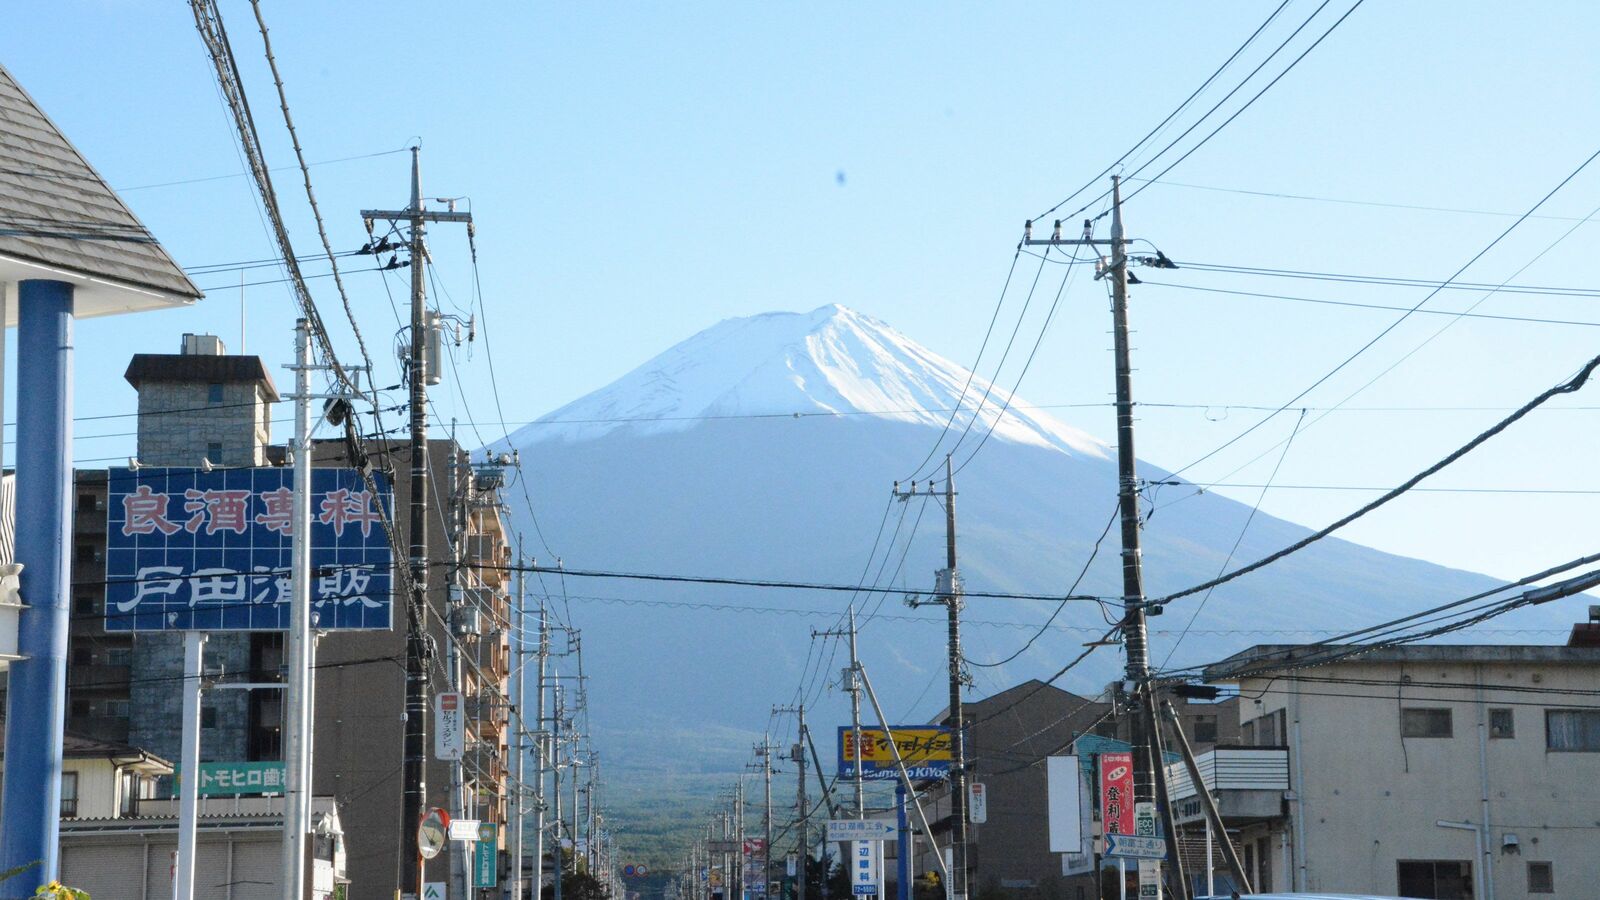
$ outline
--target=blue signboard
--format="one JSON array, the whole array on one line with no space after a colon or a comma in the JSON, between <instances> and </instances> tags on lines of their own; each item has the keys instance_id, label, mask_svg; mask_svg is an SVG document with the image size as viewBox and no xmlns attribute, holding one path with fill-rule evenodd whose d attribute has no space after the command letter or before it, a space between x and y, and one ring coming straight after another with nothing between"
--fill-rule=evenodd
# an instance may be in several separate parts
<instances>
[{"instance_id":1,"label":"blue signboard","mask_svg":"<svg viewBox=\"0 0 1600 900\"><path fill-rule=\"evenodd\" d=\"M290 571L293 469L268 467L212 470L146 467L108 470L105 630L109 631L286 630L289 626ZM392 494L383 475L373 474L377 497L356 469L312 469L311 526L311 594L313 625L320 630L392 628L392 554L379 512L392 509Z\"/></svg>"}]
</instances>

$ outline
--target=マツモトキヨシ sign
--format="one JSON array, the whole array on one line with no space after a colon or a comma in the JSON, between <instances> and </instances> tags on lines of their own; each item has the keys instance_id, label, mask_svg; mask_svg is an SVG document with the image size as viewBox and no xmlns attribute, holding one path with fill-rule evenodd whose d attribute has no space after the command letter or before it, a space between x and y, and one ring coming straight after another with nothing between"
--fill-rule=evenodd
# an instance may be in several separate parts
<instances>
[{"instance_id":1,"label":"\u30de\u30c4\u30e2\u30c8\u30ad\u30e8\u30b7 sign","mask_svg":"<svg viewBox=\"0 0 1600 900\"><path fill-rule=\"evenodd\" d=\"M282 466L212 470L140 467L108 470L105 630L109 631L282 630L289 628L290 562L293 522L293 470ZM382 521L393 500L386 480L375 472L369 480L355 469L317 468L312 473L310 541L312 622L317 630L388 629L392 626L392 552Z\"/></svg>"},{"instance_id":2,"label":"\u30de\u30c4\u30e2\u30c8\u30ad\u30e8\u30b7 sign","mask_svg":"<svg viewBox=\"0 0 1600 900\"><path fill-rule=\"evenodd\" d=\"M840 778L854 778L859 764L863 780L891 780L899 777L896 755L896 749L912 780L922 780L948 777L953 758L953 741L950 729L938 726L899 726L886 731L881 728L861 728L860 748L856 746L854 729L851 725L838 728L838 772Z\"/></svg>"}]
</instances>

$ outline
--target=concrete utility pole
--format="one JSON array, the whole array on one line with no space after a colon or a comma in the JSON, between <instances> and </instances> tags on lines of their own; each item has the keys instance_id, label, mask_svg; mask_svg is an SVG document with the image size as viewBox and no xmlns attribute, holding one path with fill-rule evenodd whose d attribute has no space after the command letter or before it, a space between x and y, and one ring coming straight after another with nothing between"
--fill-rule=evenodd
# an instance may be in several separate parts
<instances>
[{"instance_id":1,"label":"concrete utility pole","mask_svg":"<svg viewBox=\"0 0 1600 900\"><path fill-rule=\"evenodd\" d=\"M290 625L286 636L287 662L285 758L286 762L285 823L282 839L282 880L285 900L299 900L303 895L310 822L310 721L311 695L310 546L312 471L310 371L312 367L309 322L301 318L296 324L296 379L291 542Z\"/></svg>"},{"instance_id":2,"label":"concrete utility pole","mask_svg":"<svg viewBox=\"0 0 1600 900\"><path fill-rule=\"evenodd\" d=\"M409 605L406 654L406 681L400 888L403 896L417 897L423 880L423 862L417 847L417 831L426 802L425 776L428 708L426 663L428 659L426 614L429 588L428 527L429 462L427 440L427 383L436 374L429 371L427 356L430 325L426 301L426 223L436 222L472 223L470 213L425 210L420 179L420 147L412 147L411 201L404 210L362 210L369 236L376 220L408 225L411 274L410 345L408 362L410 454L409 506L407 525L412 594Z\"/></svg>"},{"instance_id":3,"label":"concrete utility pole","mask_svg":"<svg viewBox=\"0 0 1600 900\"><path fill-rule=\"evenodd\" d=\"M536 900L542 889L543 862L546 822L546 774L549 763L551 748L546 725L546 669L549 652L549 634L548 615L544 599L541 595L539 613L539 636L537 670L535 737L535 812L536 820L532 886Z\"/></svg>"},{"instance_id":4,"label":"concrete utility pole","mask_svg":"<svg viewBox=\"0 0 1600 900\"><path fill-rule=\"evenodd\" d=\"M807 737L804 704L797 706L773 707L773 713L796 713L798 720L798 738L791 749L790 758L797 766L797 843L799 862L796 886L796 900L806 900L806 863L808 855L808 804L805 784L807 775L805 750Z\"/></svg>"},{"instance_id":5,"label":"concrete utility pole","mask_svg":"<svg viewBox=\"0 0 1600 900\"><path fill-rule=\"evenodd\" d=\"M762 890L766 894L766 883L771 880L770 864L771 866L773 832L772 781L774 770L771 755L773 749L769 735L764 735L762 744L755 748L760 759L764 782L763 832L764 844L761 869L763 881ZM769 896L768 900L777 900Z\"/></svg>"},{"instance_id":6,"label":"concrete utility pole","mask_svg":"<svg viewBox=\"0 0 1600 900\"><path fill-rule=\"evenodd\" d=\"M951 729L952 747L952 764L950 780L951 821L951 876L955 879L949 890L954 900L963 900L967 895L967 847L968 839L964 710L961 690L965 680L960 635L960 614L963 603L961 580L957 566L955 496L952 459L947 455L943 503L946 515L946 567L936 573L936 590L947 609L947 644L949 687L947 723ZM903 501L917 495L915 482L906 493L895 487L895 495ZM932 493L932 481L924 496Z\"/></svg>"},{"instance_id":7,"label":"concrete utility pole","mask_svg":"<svg viewBox=\"0 0 1600 900\"><path fill-rule=\"evenodd\" d=\"M508 881L510 900L522 900L522 862L524 851L525 809L526 784L524 780L527 722L525 713L527 700L526 683L526 660L527 618L525 585L526 573L522 558L519 552L516 577L517 595L513 663L515 673L511 745L513 753L512 766L512 777L515 787L512 793L511 846L511 871ZM536 723L535 728L543 727Z\"/></svg>"},{"instance_id":8,"label":"concrete utility pole","mask_svg":"<svg viewBox=\"0 0 1600 900\"><path fill-rule=\"evenodd\" d=\"M1121 628L1126 659L1125 675L1140 711L1132 718L1131 740L1134 763L1134 798L1136 803L1154 803L1156 770L1150 747L1154 724L1154 707L1149 685L1149 660L1146 621L1147 608L1142 577L1142 556L1136 468L1128 315L1128 255L1121 210L1120 176L1112 176L1111 234L1109 240L1092 238L1092 220L1086 220L1083 239L1062 240L1059 220L1050 239L1032 239L1030 221L1025 228L1024 245L1109 247L1110 258L1102 258L1097 275L1111 280L1112 300L1119 483L1118 492L1121 532L1124 614ZM1163 254L1158 254L1156 266L1174 267Z\"/></svg>"}]
</instances>

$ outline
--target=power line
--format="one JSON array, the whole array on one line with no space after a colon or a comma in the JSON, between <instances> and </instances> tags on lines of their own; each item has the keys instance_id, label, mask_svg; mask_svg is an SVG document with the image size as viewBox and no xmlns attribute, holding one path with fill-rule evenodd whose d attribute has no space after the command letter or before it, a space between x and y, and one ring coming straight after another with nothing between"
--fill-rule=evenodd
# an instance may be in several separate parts
<instances>
[{"instance_id":1,"label":"power line","mask_svg":"<svg viewBox=\"0 0 1600 900\"><path fill-rule=\"evenodd\" d=\"M992 668L1004 665L1016 659L1029 649L1052 625L1061 612L1065 609L1066 602L1064 599L1031 637L1016 651L1003 659L992 662L983 662L965 658L969 664L983 668ZM1093 545L1090 553L1073 584L1068 590L1068 594L1075 593L1088 572L1112 526L1117 520L1119 508L1115 505L1105 526Z\"/></svg>"},{"instance_id":2,"label":"power line","mask_svg":"<svg viewBox=\"0 0 1600 900\"><path fill-rule=\"evenodd\" d=\"M1556 396L1577 391L1583 386L1600 363L1600 355L1587 362L1573 377L1542 392L1518 410L1473 438L1448 455L1367 504L1320 530L1256 561L1200 584L1151 601L1152 605L1165 605L1173 600L1212 588L1269 565L1322 539L1402 495L1430 476L1447 467L1508 428L1543 403Z\"/></svg>"},{"instance_id":3,"label":"power line","mask_svg":"<svg viewBox=\"0 0 1600 900\"><path fill-rule=\"evenodd\" d=\"M1443 290L1445 285L1452 283L1469 268L1476 263L1592 163L1600 154L1598 149L1587 158L1513 222L1472 256L1449 277L1440 282L1413 306L1332 368L1296 394L1274 411L1218 446L1172 473L1175 477L1203 462L1252 433L1278 414L1291 407L1353 362L1390 333Z\"/></svg>"},{"instance_id":4,"label":"power line","mask_svg":"<svg viewBox=\"0 0 1600 900\"><path fill-rule=\"evenodd\" d=\"M1474 291L1486 290L1498 293L1569 297L1600 298L1600 289L1565 286L1552 286L1458 281L1454 278L1442 281L1410 277L1327 272L1310 270L1285 269L1187 261L1177 263L1184 270L1291 279L1406 287L1426 287L1447 290ZM1592 214L1574 219L1580 225L1593 219ZM1523 219L1537 218L1530 214Z\"/></svg>"},{"instance_id":5,"label":"power line","mask_svg":"<svg viewBox=\"0 0 1600 900\"><path fill-rule=\"evenodd\" d=\"M1200 85L1138 141L1114 161L1087 181L1084 185L1050 208L1034 217L1035 221L1044 219L1097 183L1120 165L1161 131L1183 111L1232 64L1278 16L1288 4L1289 0L1283 0L1272 12Z\"/></svg>"},{"instance_id":6,"label":"power line","mask_svg":"<svg viewBox=\"0 0 1600 900\"><path fill-rule=\"evenodd\" d=\"M1347 308L1404 312L1408 309L1402 306L1365 303L1206 287L1168 282L1155 281L1147 277L1142 280L1142 286L1153 286L1197 292L1296 302ZM1538 324L1589 327L1600 327L1600 322L1495 314L1476 313L1464 311L1418 309L1415 314Z\"/></svg>"},{"instance_id":7,"label":"power line","mask_svg":"<svg viewBox=\"0 0 1600 900\"><path fill-rule=\"evenodd\" d=\"M536 565L492 565L480 563L463 563L465 568L509 572L531 572L562 573L572 577L632 580L788 589L796 589L832 592L889 593L921 593L897 588L842 584L703 576L694 576L612 571L563 569ZM1044 594L974 591L969 590L962 592L968 597L995 599L1060 601L1064 599L1075 601L1104 602L1105 598L1092 595L1074 595Z\"/></svg>"},{"instance_id":8,"label":"power line","mask_svg":"<svg viewBox=\"0 0 1600 900\"><path fill-rule=\"evenodd\" d=\"M1201 148L1248 109L1292 70L1350 17L1366 0L1356 0L1353 4L1302 52L1260 90L1197 143L1131 193L1124 200L1131 200L1155 183ZM1208 116L1232 96L1232 92L1216 105L1216 106L1157 155L1134 171L1132 175L1136 176L1185 137ZM1325 0L1280 46L1279 51L1285 46L1328 5L1329 0ZM1240 88L1261 69L1259 65L1240 85Z\"/></svg>"}]
</instances>

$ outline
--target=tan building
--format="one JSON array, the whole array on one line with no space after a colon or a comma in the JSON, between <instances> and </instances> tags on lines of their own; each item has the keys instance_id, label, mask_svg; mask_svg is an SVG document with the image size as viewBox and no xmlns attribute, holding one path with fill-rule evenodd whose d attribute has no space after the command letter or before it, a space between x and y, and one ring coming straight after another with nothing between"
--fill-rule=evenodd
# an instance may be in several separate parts
<instances>
[{"instance_id":1,"label":"tan building","mask_svg":"<svg viewBox=\"0 0 1600 900\"><path fill-rule=\"evenodd\" d=\"M1259 890L1357 892L1462 900L1593 896L1600 881L1600 646L1409 645L1374 650L1312 667L1294 668L1294 661L1329 650L1289 646L1255 646L1207 670L1208 681L1238 684L1241 733L1254 748L1217 748L1199 757L1206 783L1216 794L1229 829L1237 828L1244 862ZM1196 794L1181 766L1168 766L1179 822L1202 829ZM1279 672L1261 671L1263 661L1282 664Z\"/></svg>"}]
</instances>

